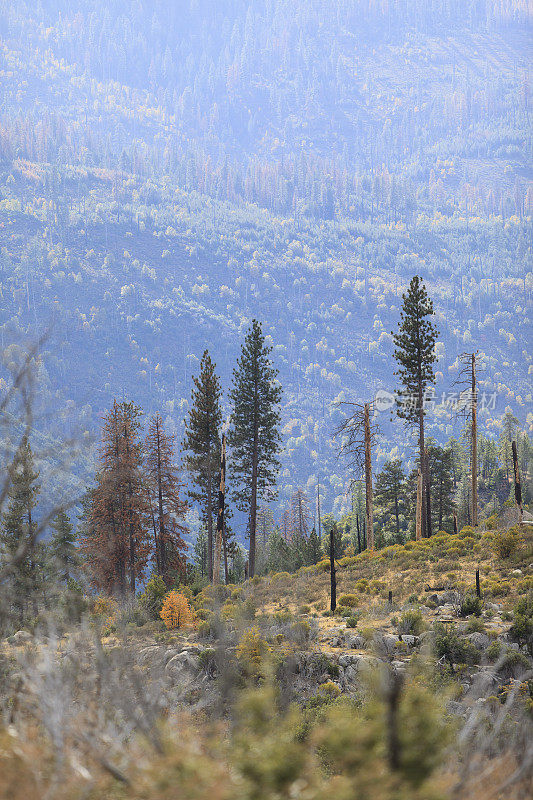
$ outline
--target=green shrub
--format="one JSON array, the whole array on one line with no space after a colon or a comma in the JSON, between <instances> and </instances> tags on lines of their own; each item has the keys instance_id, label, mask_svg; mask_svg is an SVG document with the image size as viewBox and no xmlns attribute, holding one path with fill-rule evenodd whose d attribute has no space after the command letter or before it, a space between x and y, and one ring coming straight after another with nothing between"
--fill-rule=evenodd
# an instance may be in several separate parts
<instances>
[{"instance_id":1,"label":"green shrub","mask_svg":"<svg viewBox=\"0 0 533 800\"><path fill-rule=\"evenodd\" d=\"M477 649L468 642L460 638L454 625L437 624L435 627L435 651L438 658L444 658L449 664L452 669L455 664L473 664L477 663L479 656Z\"/></svg>"},{"instance_id":2,"label":"green shrub","mask_svg":"<svg viewBox=\"0 0 533 800\"><path fill-rule=\"evenodd\" d=\"M494 640L489 646L486 651L486 655L487 659L491 662L497 661L500 656L502 649L502 644L498 640Z\"/></svg>"},{"instance_id":3,"label":"green shrub","mask_svg":"<svg viewBox=\"0 0 533 800\"><path fill-rule=\"evenodd\" d=\"M153 576L147 583L144 591L139 598L141 606L146 610L151 619L159 619L159 615L162 608L164 598L168 591L162 576Z\"/></svg>"},{"instance_id":4,"label":"green shrub","mask_svg":"<svg viewBox=\"0 0 533 800\"><path fill-rule=\"evenodd\" d=\"M320 685L318 690L320 694L330 698L334 698L339 696L341 692L339 686L332 681L329 681Z\"/></svg>"},{"instance_id":5,"label":"green shrub","mask_svg":"<svg viewBox=\"0 0 533 800\"><path fill-rule=\"evenodd\" d=\"M466 628L466 632L469 633L479 632L482 633L485 631L485 626L484 622L480 619L475 617L469 621Z\"/></svg>"},{"instance_id":6,"label":"green shrub","mask_svg":"<svg viewBox=\"0 0 533 800\"><path fill-rule=\"evenodd\" d=\"M416 610L408 610L402 614L398 623L398 634L411 634L417 636L424 630L424 621L421 612Z\"/></svg>"},{"instance_id":7,"label":"green shrub","mask_svg":"<svg viewBox=\"0 0 533 800\"><path fill-rule=\"evenodd\" d=\"M518 536L513 528L495 535L492 544L493 552L501 559L508 559L515 553L518 548L519 542Z\"/></svg>"},{"instance_id":8,"label":"green shrub","mask_svg":"<svg viewBox=\"0 0 533 800\"><path fill-rule=\"evenodd\" d=\"M501 664L498 669L499 674L503 677L516 679L522 674L531 669L529 659L521 652L509 649L506 653Z\"/></svg>"},{"instance_id":9,"label":"green shrub","mask_svg":"<svg viewBox=\"0 0 533 800\"><path fill-rule=\"evenodd\" d=\"M483 604L481 598L474 595L470 595L465 597L461 603L459 613L461 617L466 617L472 615L479 617L481 614Z\"/></svg>"},{"instance_id":10,"label":"green shrub","mask_svg":"<svg viewBox=\"0 0 533 800\"><path fill-rule=\"evenodd\" d=\"M356 628L358 623L358 618L355 616L349 616L346 622L346 627L349 628Z\"/></svg>"},{"instance_id":11,"label":"green shrub","mask_svg":"<svg viewBox=\"0 0 533 800\"><path fill-rule=\"evenodd\" d=\"M290 630L290 638L298 644L302 645L309 642L311 638L311 627L308 621L302 620L297 620L292 626Z\"/></svg>"},{"instance_id":12,"label":"green shrub","mask_svg":"<svg viewBox=\"0 0 533 800\"><path fill-rule=\"evenodd\" d=\"M521 646L525 646L533 658L533 593L531 593L520 599L515 607L513 617L514 621L509 630L509 635L512 641L516 642Z\"/></svg>"},{"instance_id":13,"label":"green shrub","mask_svg":"<svg viewBox=\"0 0 533 800\"><path fill-rule=\"evenodd\" d=\"M206 671L210 671L214 667L215 661L216 651L212 648L207 648L199 652L198 657L198 661L200 668Z\"/></svg>"}]
</instances>

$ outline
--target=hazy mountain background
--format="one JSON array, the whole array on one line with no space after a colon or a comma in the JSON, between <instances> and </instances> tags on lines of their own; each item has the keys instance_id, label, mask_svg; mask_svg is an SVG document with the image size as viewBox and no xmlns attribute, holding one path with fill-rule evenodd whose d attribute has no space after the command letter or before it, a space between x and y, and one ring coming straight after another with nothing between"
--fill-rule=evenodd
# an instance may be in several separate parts
<instances>
[{"instance_id":1,"label":"hazy mountain background","mask_svg":"<svg viewBox=\"0 0 533 800\"><path fill-rule=\"evenodd\" d=\"M525 426L531 427L531 328L528 320L533 286L531 236L532 188L530 107L531 21L527 0L382 0L181 0L40 0L0 0L0 332L2 345L16 347L52 323L38 396L43 434L58 438L79 431L88 443L77 469L81 483L90 478L100 418L115 396L136 400L148 414L159 409L181 440L191 387L204 348L211 350L226 390L246 327L257 316L270 338L284 391L284 443L281 502L301 485L313 496L318 473L324 481L323 511L340 510L350 477L336 457L330 436L340 415L335 399L371 399L379 387L393 388L391 332L398 322L401 294L413 274L422 275L435 301L440 332L437 395L452 388L461 351L479 349L484 355L483 389L496 394L495 405L481 414L482 426L495 434L507 405ZM378 462L392 452L411 458L411 441L400 425L383 413ZM443 442L460 429L443 407L430 419L429 434Z\"/></svg>"}]
</instances>

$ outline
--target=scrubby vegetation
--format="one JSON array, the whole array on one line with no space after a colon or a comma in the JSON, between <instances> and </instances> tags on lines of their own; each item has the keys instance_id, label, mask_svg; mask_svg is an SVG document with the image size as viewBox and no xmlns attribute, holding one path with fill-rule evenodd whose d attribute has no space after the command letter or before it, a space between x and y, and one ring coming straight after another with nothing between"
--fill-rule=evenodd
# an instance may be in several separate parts
<instances>
[{"instance_id":1,"label":"scrubby vegetation","mask_svg":"<svg viewBox=\"0 0 533 800\"><path fill-rule=\"evenodd\" d=\"M525 0L427 3L423 0L181 0L0 1L0 800L522 800L533 791L533 465L529 325L532 295L529 43L531 12Z\"/></svg>"}]
</instances>

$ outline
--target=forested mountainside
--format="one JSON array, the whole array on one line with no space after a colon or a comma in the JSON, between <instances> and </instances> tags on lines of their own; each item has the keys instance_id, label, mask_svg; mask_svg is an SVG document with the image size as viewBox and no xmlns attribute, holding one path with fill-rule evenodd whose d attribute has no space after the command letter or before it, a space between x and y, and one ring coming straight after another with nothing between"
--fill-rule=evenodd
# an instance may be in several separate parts
<instances>
[{"instance_id":1,"label":"forested mountainside","mask_svg":"<svg viewBox=\"0 0 533 800\"><path fill-rule=\"evenodd\" d=\"M65 427L93 434L113 398L125 396L149 411L160 411L181 439L191 388L203 350L210 349L226 391L246 327L257 316L270 338L283 389L282 500L301 485L313 491L319 472L324 479L324 510L340 510L348 481L332 450L331 434L340 414L334 400L371 398L379 388L391 389L392 330L397 326L402 293L414 273L422 276L435 303L439 331L436 396L452 390L461 351L481 350L481 389L495 400L479 413L481 426L494 434L508 405L523 425L531 425L527 309L531 304L531 150L528 40L531 21L526 0L430 3L414 0L379 3L351 0L148 2L110 2L45 0L39 4L1 0L0 5L0 273L2 346L14 344L51 325L39 394L40 411L57 414L47 418L47 434L64 435ZM396 446L398 456L412 457L411 441L397 422L382 414L377 464ZM442 403L428 420L430 434L442 442L461 429Z\"/></svg>"}]
</instances>

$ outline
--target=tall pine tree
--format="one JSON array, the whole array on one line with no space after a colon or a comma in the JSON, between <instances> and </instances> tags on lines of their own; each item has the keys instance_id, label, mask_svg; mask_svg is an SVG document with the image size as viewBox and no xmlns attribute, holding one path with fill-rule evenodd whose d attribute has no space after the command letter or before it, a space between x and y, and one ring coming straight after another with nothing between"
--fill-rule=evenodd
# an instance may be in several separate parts
<instances>
[{"instance_id":1,"label":"tall pine tree","mask_svg":"<svg viewBox=\"0 0 533 800\"><path fill-rule=\"evenodd\" d=\"M279 425L280 421L279 404L282 390L277 380L277 372L270 360L271 349L265 342L260 323L254 320L246 336L237 367L234 371L230 398L233 404L229 442L232 449L231 474L237 487L234 494L239 508L247 514L249 535L249 576L253 577L255 570L256 521L258 498L272 499L275 495L275 482L279 466L278 456L280 445Z\"/></svg>"},{"instance_id":2,"label":"tall pine tree","mask_svg":"<svg viewBox=\"0 0 533 800\"><path fill-rule=\"evenodd\" d=\"M452 524L453 514L453 503L452 454L450 450L432 443L428 448L429 467L433 492L433 521L438 531L444 530L444 523Z\"/></svg>"},{"instance_id":3,"label":"tall pine tree","mask_svg":"<svg viewBox=\"0 0 533 800\"><path fill-rule=\"evenodd\" d=\"M8 506L2 521L1 542L3 551L8 557L17 561L16 567L11 576L12 586L11 603L21 625L25 618L28 598L32 597L34 605L36 601L37 579L37 570L35 560L36 547L35 536L35 522L33 514L39 490L38 478L39 474L35 468L32 450L28 440L24 438L10 471L10 482L8 490Z\"/></svg>"},{"instance_id":4,"label":"tall pine tree","mask_svg":"<svg viewBox=\"0 0 533 800\"><path fill-rule=\"evenodd\" d=\"M208 577L211 582L213 575L214 539L213 537L214 523L218 509L218 488L220 464L221 436L220 432L222 417L220 406L221 389L219 381L215 373L215 367L206 349L202 357L199 376L193 379L192 403L185 434L184 447L189 453L186 459L187 468L191 475L194 487L189 490L189 497L202 505L203 517L207 531L207 557Z\"/></svg>"},{"instance_id":5,"label":"tall pine tree","mask_svg":"<svg viewBox=\"0 0 533 800\"><path fill-rule=\"evenodd\" d=\"M154 524L155 556L155 564L157 572L169 587L173 583L174 572L184 578L186 545L183 536L186 529L182 523L186 513L186 504L180 499L180 486L178 476L178 469L175 463L173 445L174 437L166 433L160 415L156 414L150 418L145 445L145 472L151 515Z\"/></svg>"},{"instance_id":6,"label":"tall pine tree","mask_svg":"<svg viewBox=\"0 0 533 800\"><path fill-rule=\"evenodd\" d=\"M144 577L150 553L150 544L146 523L147 502L142 471L143 449L140 437L140 409L132 403L114 401L112 409L105 417L100 452L100 462L96 486L90 496L90 509L86 527L81 542L81 546L93 584L97 588L112 593L125 594L128 589L134 594L136 587L136 581Z\"/></svg>"},{"instance_id":7,"label":"tall pine tree","mask_svg":"<svg viewBox=\"0 0 533 800\"><path fill-rule=\"evenodd\" d=\"M425 398L427 387L435 381L433 365L436 360L435 349L438 333L436 328L429 318L434 312L432 303L419 276L413 276L407 291L403 296L403 305L398 333L393 334L395 347L394 356L399 366L395 374L399 377L401 384L397 413L408 424L417 426L419 435L419 457L422 474L422 491L423 495L422 524L423 535L427 536L431 535L431 505L429 487L429 472L425 449L424 423L425 419Z\"/></svg>"},{"instance_id":8,"label":"tall pine tree","mask_svg":"<svg viewBox=\"0 0 533 800\"><path fill-rule=\"evenodd\" d=\"M392 517L394 521L394 542L401 543L401 532L405 526L399 519L406 514L407 492L406 476L400 459L392 459L385 462L383 468L376 478L375 501L379 509L379 515L382 519L383 527L387 528L387 520Z\"/></svg>"},{"instance_id":9,"label":"tall pine tree","mask_svg":"<svg viewBox=\"0 0 533 800\"><path fill-rule=\"evenodd\" d=\"M73 572L77 566L78 560L78 552L76 546L76 535L74 532L72 524L68 516L64 511L60 511L52 522L52 535L50 541L50 553L59 572L61 580L68 584Z\"/></svg>"}]
</instances>

